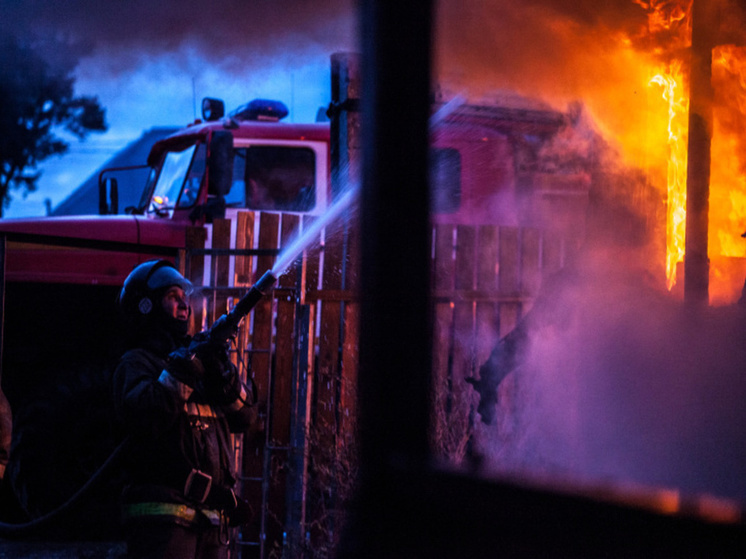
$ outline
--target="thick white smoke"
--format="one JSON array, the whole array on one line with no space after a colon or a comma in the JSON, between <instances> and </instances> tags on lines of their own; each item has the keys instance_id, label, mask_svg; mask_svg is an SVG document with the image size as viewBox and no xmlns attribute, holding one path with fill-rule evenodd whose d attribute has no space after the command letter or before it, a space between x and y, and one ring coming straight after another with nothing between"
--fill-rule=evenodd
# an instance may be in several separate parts
<instances>
[{"instance_id":1,"label":"thick white smoke","mask_svg":"<svg viewBox=\"0 0 746 559\"><path fill-rule=\"evenodd\" d=\"M707 494L741 500L746 499L746 484L739 473L746 467L746 377L746 308L738 306L696 309L672 298L657 282L652 282L634 252L640 247L615 245L589 248L547 285L528 318L529 343L521 365L501 385L497 427L479 426L477 438L492 470L565 477L583 482L673 488L685 494Z\"/></svg>"}]
</instances>

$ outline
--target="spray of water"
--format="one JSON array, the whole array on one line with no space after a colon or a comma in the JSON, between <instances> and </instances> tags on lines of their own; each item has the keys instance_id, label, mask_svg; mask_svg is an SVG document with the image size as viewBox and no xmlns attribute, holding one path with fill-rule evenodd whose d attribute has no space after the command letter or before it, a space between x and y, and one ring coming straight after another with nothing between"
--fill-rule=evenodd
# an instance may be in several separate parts
<instances>
[{"instance_id":1,"label":"spray of water","mask_svg":"<svg viewBox=\"0 0 746 559\"><path fill-rule=\"evenodd\" d=\"M342 194L327 210L320 218L316 220L307 228L302 231L279 255L271 271L272 274L276 277L282 274L288 267L316 238L320 234L321 230L338 218L357 198L358 191L359 189L357 185L353 185Z\"/></svg>"},{"instance_id":2,"label":"spray of water","mask_svg":"<svg viewBox=\"0 0 746 559\"><path fill-rule=\"evenodd\" d=\"M429 125L431 129L444 120L448 116L455 111L466 102L465 98L461 95L457 95L447 102L429 118Z\"/></svg>"}]
</instances>

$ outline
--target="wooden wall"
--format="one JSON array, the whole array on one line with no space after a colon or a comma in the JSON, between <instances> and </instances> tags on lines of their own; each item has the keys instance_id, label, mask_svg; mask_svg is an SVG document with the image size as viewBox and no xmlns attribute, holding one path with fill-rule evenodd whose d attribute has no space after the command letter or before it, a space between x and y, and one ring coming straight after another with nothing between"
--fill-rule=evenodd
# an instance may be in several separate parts
<instances>
[{"instance_id":1,"label":"wooden wall","mask_svg":"<svg viewBox=\"0 0 746 559\"><path fill-rule=\"evenodd\" d=\"M266 557L284 541L295 548L332 545L328 534L339 532L339 508L351 491L354 475L355 421L359 304L356 296L358 237L354 226L334 224L278 280L274 290L257 305L244 322L235 349L236 362L257 386L265 429L261 436L237 441L236 450L243 493L254 503L258 520L239 536L244 557ZM474 417L475 393L464 379L474 375L500 336L510 331L530 305L545 276L563 266L564 248L561 239L534 228L434 224L432 238L434 389L433 436L434 452L457 458L463 452L464 434ZM188 276L201 286L204 267L209 264L210 273L202 302L195 305L195 325L210 325L266 271L272 269L276 253L288 244L305 219L296 215L242 211L232 220L216 220L212 229L212 250L203 251L205 236L193 235L185 258Z\"/></svg>"}]
</instances>

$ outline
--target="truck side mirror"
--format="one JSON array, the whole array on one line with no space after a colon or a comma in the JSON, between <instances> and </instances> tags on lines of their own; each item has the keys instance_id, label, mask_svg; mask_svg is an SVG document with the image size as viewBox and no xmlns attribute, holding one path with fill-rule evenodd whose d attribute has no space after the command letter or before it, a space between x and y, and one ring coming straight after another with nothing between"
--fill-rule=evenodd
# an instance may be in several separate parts
<instances>
[{"instance_id":1,"label":"truck side mirror","mask_svg":"<svg viewBox=\"0 0 746 559\"><path fill-rule=\"evenodd\" d=\"M215 131L210 138L208 148L208 195L223 196L227 195L231 188L233 177L233 135L227 131Z\"/></svg>"},{"instance_id":2,"label":"truck side mirror","mask_svg":"<svg viewBox=\"0 0 746 559\"><path fill-rule=\"evenodd\" d=\"M99 181L99 214L102 215L112 214L114 215L118 213L118 183L116 178L108 178Z\"/></svg>"},{"instance_id":3,"label":"truck side mirror","mask_svg":"<svg viewBox=\"0 0 746 559\"><path fill-rule=\"evenodd\" d=\"M211 98L204 98L202 101L202 116L205 121L213 121L218 120L225 115L225 106L222 100Z\"/></svg>"}]
</instances>

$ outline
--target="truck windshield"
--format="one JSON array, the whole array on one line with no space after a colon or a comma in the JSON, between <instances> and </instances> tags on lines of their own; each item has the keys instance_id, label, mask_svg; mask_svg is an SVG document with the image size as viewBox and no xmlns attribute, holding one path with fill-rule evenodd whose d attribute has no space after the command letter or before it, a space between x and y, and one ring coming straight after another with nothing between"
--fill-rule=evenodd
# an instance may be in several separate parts
<instances>
[{"instance_id":1,"label":"truck windshield","mask_svg":"<svg viewBox=\"0 0 746 559\"><path fill-rule=\"evenodd\" d=\"M167 152L165 157L152 195L148 212L161 216L170 216L175 207L187 207L193 205L196 199L205 169L205 146L201 144L190 146L184 150Z\"/></svg>"},{"instance_id":2,"label":"truck windshield","mask_svg":"<svg viewBox=\"0 0 746 559\"><path fill-rule=\"evenodd\" d=\"M235 149L233 184L225 202L230 206L247 207L252 209L299 212L311 211L316 205L316 164L314 151L308 147L269 146L266 145Z\"/></svg>"}]
</instances>

